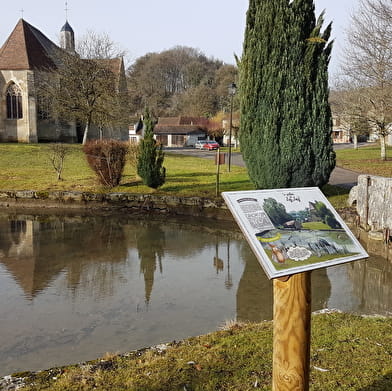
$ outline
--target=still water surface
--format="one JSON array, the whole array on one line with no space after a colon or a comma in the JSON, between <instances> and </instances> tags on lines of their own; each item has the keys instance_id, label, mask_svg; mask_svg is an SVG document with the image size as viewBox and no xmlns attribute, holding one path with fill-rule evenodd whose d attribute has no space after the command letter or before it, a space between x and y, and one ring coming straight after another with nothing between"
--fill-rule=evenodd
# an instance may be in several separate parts
<instances>
[{"instance_id":1,"label":"still water surface","mask_svg":"<svg viewBox=\"0 0 392 391\"><path fill-rule=\"evenodd\" d=\"M77 217L17 216L0 216L0 376L23 370L36 370L96 358L108 352L122 352L214 331L227 320L256 321L272 319L272 284L266 277L247 244L238 233L233 233L233 225L214 222L140 219L133 217ZM390 315L392 311L391 262L373 256L368 262L363 261L312 272L312 309L332 308L358 313Z\"/></svg>"}]
</instances>

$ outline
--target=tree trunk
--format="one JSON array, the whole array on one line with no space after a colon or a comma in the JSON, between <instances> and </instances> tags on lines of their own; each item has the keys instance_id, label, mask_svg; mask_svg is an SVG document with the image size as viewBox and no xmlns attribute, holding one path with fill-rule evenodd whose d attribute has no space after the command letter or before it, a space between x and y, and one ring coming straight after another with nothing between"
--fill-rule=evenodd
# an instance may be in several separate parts
<instances>
[{"instance_id":1,"label":"tree trunk","mask_svg":"<svg viewBox=\"0 0 392 391\"><path fill-rule=\"evenodd\" d=\"M88 133L90 124L90 120L89 118L86 122L83 138L82 145L85 145L87 141Z\"/></svg>"},{"instance_id":2,"label":"tree trunk","mask_svg":"<svg viewBox=\"0 0 392 391\"><path fill-rule=\"evenodd\" d=\"M386 159L386 136L382 135L380 135L380 140L381 156L381 160L385 161Z\"/></svg>"},{"instance_id":3,"label":"tree trunk","mask_svg":"<svg viewBox=\"0 0 392 391\"><path fill-rule=\"evenodd\" d=\"M358 148L358 137L356 133L354 133L353 136L353 147L356 151Z\"/></svg>"}]
</instances>

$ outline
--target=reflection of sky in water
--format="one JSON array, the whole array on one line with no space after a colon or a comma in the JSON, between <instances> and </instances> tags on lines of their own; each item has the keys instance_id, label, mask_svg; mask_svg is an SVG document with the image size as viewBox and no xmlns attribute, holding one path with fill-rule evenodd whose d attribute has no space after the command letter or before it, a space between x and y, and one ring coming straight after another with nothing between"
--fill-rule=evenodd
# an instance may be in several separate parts
<instances>
[{"instance_id":1,"label":"reflection of sky in water","mask_svg":"<svg viewBox=\"0 0 392 391\"><path fill-rule=\"evenodd\" d=\"M328 278L334 282L331 286L331 291L330 296L328 302L328 308L334 309L338 309L342 311L347 312L353 311L353 309L358 309L360 302L359 298L353 295L354 291L353 281L348 278L347 268L351 265L340 265L334 267L328 268L327 271Z\"/></svg>"}]
</instances>

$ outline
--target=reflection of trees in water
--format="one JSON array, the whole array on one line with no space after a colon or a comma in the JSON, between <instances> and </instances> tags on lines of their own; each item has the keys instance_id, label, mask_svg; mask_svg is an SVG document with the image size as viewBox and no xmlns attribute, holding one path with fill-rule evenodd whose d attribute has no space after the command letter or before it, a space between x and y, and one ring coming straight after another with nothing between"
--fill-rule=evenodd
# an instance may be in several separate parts
<instances>
[{"instance_id":1,"label":"reflection of trees in water","mask_svg":"<svg viewBox=\"0 0 392 391\"><path fill-rule=\"evenodd\" d=\"M141 222L138 225L138 234L136 239L136 243L140 262L140 272L144 274L145 288L145 301L147 305L149 304L154 282L154 276L158 262L160 273L162 273L162 259L164 255L165 247L165 234L159 225L155 224L148 224L145 222Z\"/></svg>"},{"instance_id":2,"label":"reflection of trees in water","mask_svg":"<svg viewBox=\"0 0 392 391\"><path fill-rule=\"evenodd\" d=\"M272 282L268 280L265 274L250 248L245 242L241 250L241 257L245 264L244 270L239 283L236 297L237 299L237 321L244 321L259 322L263 320L268 320L272 319Z\"/></svg>"},{"instance_id":3,"label":"reflection of trees in water","mask_svg":"<svg viewBox=\"0 0 392 391\"><path fill-rule=\"evenodd\" d=\"M23 235L26 234L26 221L22 220L0 220L0 254L3 253L6 257L10 255L9 254L10 249L14 246L18 246L23 240Z\"/></svg>"},{"instance_id":4,"label":"reflection of trees in water","mask_svg":"<svg viewBox=\"0 0 392 391\"><path fill-rule=\"evenodd\" d=\"M353 283L354 292L360 300L360 311L366 313L391 314L392 310L392 262L379 256L372 255L369 259L365 261L353 262L347 265L348 274Z\"/></svg>"},{"instance_id":5,"label":"reflection of trees in water","mask_svg":"<svg viewBox=\"0 0 392 391\"><path fill-rule=\"evenodd\" d=\"M33 222L30 243L30 255L26 257L4 257L1 261L13 275L16 280L22 287L27 296L33 297L48 286L60 273L66 271L68 288L77 289L86 289L95 294L100 295L112 292L115 276L119 272L117 264L125 261L127 253L124 234L121 225L116 220L100 218L87 219L75 218L63 219L59 218ZM26 221L8 222L1 221L1 236L3 240L0 247L4 253L9 246L10 239L15 240L16 227L20 227L19 239L23 232ZM6 242L3 238L8 238Z\"/></svg>"},{"instance_id":6,"label":"reflection of trees in water","mask_svg":"<svg viewBox=\"0 0 392 391\"><path fill-rule=\"evenodd\" d=\"M231 289L233 285L232 276L230 268L230 252L231 242L230 237L226 238L222 238L218 236L216 236L215 250L215 254L213 260L213 265L216 271L216 274L223 272L225 276L225 280L224 284L227 289ZM220 249L222 246L225 251L224 252Z\"/></svg>"},{"instance_id":7,"label":"reflection of trees in water","mask_svg":"<svg viewBox=\"0 0 392 391\"><path fill-rule=\"evenodd\" d=\"M331 295L331 283L328 277L327 270L326 268L316 270L312 271L311 286L312 284L312 297L311 295L312 303L312 309L313 311L327 308L328 302Z\"/></svg>"},{"instance_id":8,"label":"reflection of trees in water","mask_svg":"<svg viewBox=\"0 0 392 391\"><path fill-rule=\"evenodd\" d=\"M245 263L244 271L238 286L237 295L237 321L244 321L259 322L263 320L269 320L273 318L273 286L272 281L268 280L261 266L248 245L245 242L241 252L241 256ZM314 310L324 308L330 296L331 290L331 285L325 269L312 272L312 307Z\"/></svg>"}]
</instances>

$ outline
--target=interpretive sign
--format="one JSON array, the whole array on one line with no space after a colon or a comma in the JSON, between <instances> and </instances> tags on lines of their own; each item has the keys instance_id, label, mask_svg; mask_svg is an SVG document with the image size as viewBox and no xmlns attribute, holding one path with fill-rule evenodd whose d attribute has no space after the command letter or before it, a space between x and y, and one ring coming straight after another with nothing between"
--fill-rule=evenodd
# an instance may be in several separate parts
<instances>
[{"instance_id":1,"label":"interpretive sign","mask_svg":"<svg viewBox=\"0 0 392 391\"><path fill-rule=\"evenodd\" d=\"M267 275L271 279L335 265L368 257L369 256L317 186L308 188L298 188L246 191L226 192L222 193L224 199Z\"/></svg>"}]
</instances>

